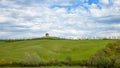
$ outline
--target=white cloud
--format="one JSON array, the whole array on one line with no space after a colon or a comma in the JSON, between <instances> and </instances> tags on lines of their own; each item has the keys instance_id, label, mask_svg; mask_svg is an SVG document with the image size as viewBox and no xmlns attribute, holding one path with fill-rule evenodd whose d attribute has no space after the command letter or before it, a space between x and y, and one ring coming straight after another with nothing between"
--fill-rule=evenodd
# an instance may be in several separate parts
<instances>
[{"instance_id":1,"label":"white cloud","mask_svg":"<svg viewBox=\"0 0 120 68\"><path fill-rule=\"evenodd\" d=\"M42 5L36 4L32 4L28 6L16 4L14 1L2 0L2 2L1 4L5 5L10 4L10 6L5 8L4 7L0 7L2 12L0 12L0 22L6 22L7 20L7 23L13 23L8 26L3 27L3 28L7 28L8 27L11 31L11 37L8 38L15 38L26 37L24 36L30 37L34 36L35 37L39 37L39 36L44 34L45 32L49 32L50 34L55 36L70 37L74 37L89 36L96 36L100 34L102 35L100 36L105 36L109 33L115 32L113 31L115 30L108 32L104 30L109 30L108 28L114 27L117 29L120 27L119 24L105 24L105 23L104 19L105 20L113 19L106 16L110 16L114 17L119 18L119 14L120 12L119 8L117 4L119 3L118 0L115 1L113 6L109 7L107 7L103 5L101 9L97 7L99 6L96 4L89 5L85 3L83 6L79 6L75 8L72 7L71 10L68 11L65 7L59 8L61 7L50 8L51 3L54 2L57 4L64 6L68 5L72 5L72 3L68 0L65 1L61 0L58 3L58 0L52 0L54 1L46 0L45 0L43 4ZM13 30L27 30L24 33L24 31L20 33L21 32L16 32ZM105 0L100 1L105 4L108 4L108 0L104 1ZM16 29L15 28L10 26L23 26L21 27L17 27ZM0 36L1 36L4 34L8 35L6 34L8 33L1 33ZM116 32L118 36L119 33L120 32ZM48 2L48 5L44 5L45 3L47 4ZM88 9L87 11L86 8L83 7L87 7ZM90 35L94 33L96 34L92 35ZM0 24L1 27L3 25L1 24ZM102 23L100 22L101 20L102 22ZM23 33L22 35L20 34ZM67 5L66 3L67 1ZM113 23L115 23L114 21ZM112 33L111 35L113 35ZM6 37L8 37L7 35ZM103 30L105 31L102 31ZM42 32L43 30L43 33Z\"/></svg>"},{"instance_id":2,"label":"white cloud","mask_svg":"<svg viewBox=\"0 0 120 68\"><path fill-rule=\"evenodd\" d=\"M98 9L96 4L92 4L91 8L90 6L90 11L92 16L98 17L102 16L102 12L101 9Z\"/></svg>"},{"instance_id":3,"label":"white cloud","mask_svg":"<svg viewBox=\"0 0 120 68\"><path fill-rule=\"evenodd\" d=\"M9 32L0 32L0 36L5 36L11 33Z\"/></svg>"},{"instance_id":4,"label":"white cloud","mask_svg":"<svg viewBox=\"0 0 120 68\"><path fill-rule=\"evenodd\" d=\"M115 0L113 1L114 5L119 5L120 7L120 1L119 0Z\"/></svg>"},{"instance_id":5,"label":"white cloud","mask_svg":"<svg viewBox=\"0 0 120 68\"><path fill-rule=\"evenodd\" d=\"M110 25L113 26L115 28L119 28L120 30L120 24L114 24Z\"/></svg>"},{"instance_id":6,"label":"white cloud","mask_svg":"<svg viewBox=\"0 0 120 68\"><path fill-rule=\"evenodd\" d=\"M107 37L105 38L113 37L120 37L120 36L119 36L120 32L114 31L105 31L101 32L96 33L101 37Z\"/></svg>"},{"instance_id":7,"label":"white cloud","mask_svg":"<svg viewBox=\"0 0 120 68\"><path fill-rule=\"evenodd\" d=\"M8 19L4 16L0 15L0 23L6 22L7 20Z\"/></svg>"},{"instance_id":8,"label":"white cloud","mask_svg":"<svg viewBox=\"0 0 120 68\"><path fill-rule=\"evenodd\" d=\"M97 17L101 17L113 15L119 15L120 11L120 8L118 6L114 6L108 7L104 6L100 9L101 8L98 8L96 4L92 4L92 6L90 6L90 11L92 16Z\"/></svg>"},{"instance_id":9,"label":"white cloud","mask_svg":"<svg viewBox=\"0 0 120 68\"><path fill-rule=\"evenodd\" d=\"M98 0L103 4L109 4L109 0Z\"/></svg>"}]
</instances>

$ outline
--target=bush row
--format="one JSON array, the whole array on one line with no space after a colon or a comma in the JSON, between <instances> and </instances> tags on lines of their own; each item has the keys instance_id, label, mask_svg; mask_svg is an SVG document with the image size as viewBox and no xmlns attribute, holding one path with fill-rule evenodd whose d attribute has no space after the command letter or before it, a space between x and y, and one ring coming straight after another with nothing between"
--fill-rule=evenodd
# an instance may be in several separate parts
<instances>
[{"instance_id":1,"label":"bush row","mask_svg":"<svg viewBox=\"0 0 120 68\"><path fill-rule=\"evenodd\" d=\"M72 61L71 57L65 57L67 58L63 61L59 61L56 59L50 60L52 61L47 61L47 62L40 59L40 57L32 55L28 55L23 59L24 60L20 62L8 61L4 59L5 60L0 61L0 66L13 66L11 67L15 66L26 67L30 67L28 66L32 67L43 66L87 66L86 63L88 61Z\"/></svg>"}]
</instances>

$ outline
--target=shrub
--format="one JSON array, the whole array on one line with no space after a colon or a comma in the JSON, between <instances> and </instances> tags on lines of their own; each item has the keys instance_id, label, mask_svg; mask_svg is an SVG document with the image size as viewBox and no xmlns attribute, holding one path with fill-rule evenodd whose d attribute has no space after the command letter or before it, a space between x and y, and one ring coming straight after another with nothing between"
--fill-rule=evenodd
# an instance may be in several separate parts
<instances>
[{"instance_id":1,"label":"shrub","mask_svg":"<svg viewBox=\"0 0 120 68\"><path fill-rule=\"evenodd\" d=\"M0 66L5 65L7 64L7 60L5 59L1 59L0 62Z\"/></svg>"},{"instance_id":2,"label":"shrub","mask_svg":"<svg viewBox=\"0 0 120 68\"><path fill-rule=\"evenodd\" d=\"M116 68L120 68L120 59L117 59L114 64L114 65Z\"/></svg>"},{"instance_id":3,"label":"shrub","mask_svg":"<svg viewBox=\"0 0 120 68\"><path fill-rule=\"evenodd\" d=\"M111 64L111 60L107 57L101 56L102 57L96 56L94 56L91 60L91 65L99 68L109 68Z\"/></svg>"},{"instance_id":4,"label":"shrub","mask_svg":"<svg viewBox=\"0 0 120 68\"><path fill-rule=\"evenodd\" d=\"M72 58L69 56L67 56L64 61L65 65L71 65L72 63Z\"/></svg>"},{"instance_id":5,"label":"shrub","mask_svg":"<svg viewBox=\"0 0 120 68\"><path fill-rule=\"evenodd\" d=\"M120 43L118 42L114 43L112 43L108 44L105 48L99 51L89 60L88 59L88 63L90 66L94 66L100 68L120 68L120 57L119 59L120 55Z\"/></svg>"},{"instance_id":6,"label":"shrub","mask_svg":"<svg viewBox=\"0 0 120 68\"><path fill-rule=\"evenodd\" d=\"M62 66L62 64L59 60L58 62L58 59L53 59L47 63L50 65L61 66Z\"/></svg>"},{"instance_id":7,"label":"shrub","mask_svg":"<svg viewBox=\"0 0 120 68\"><path fill-rule=\"evenodd\" d=\"M25 53L25 56L23 61L23 65L26 66L36 66L44 64L43 63L41 59L38 54L34 53L36 54L33 54Z\"/></svg>"}]
</instances>

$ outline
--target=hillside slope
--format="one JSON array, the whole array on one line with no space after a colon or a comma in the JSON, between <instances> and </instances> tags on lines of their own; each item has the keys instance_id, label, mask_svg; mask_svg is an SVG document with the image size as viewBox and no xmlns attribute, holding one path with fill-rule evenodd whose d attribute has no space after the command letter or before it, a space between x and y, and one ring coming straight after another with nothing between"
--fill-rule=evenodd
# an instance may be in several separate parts
<instances>
[{"instance_id":1,"label":"hillside slope","mask_svg":"<svg viewBox=\"0 0 120 68\"><path fill-rule=\"evenodd\" d=\"M0 41L0 63L1 63L5 62L3 63L19 62L23 61L27 59L27 60L31 59L32 60L37 60L36 58L40 57L39 58L39 59L46 62L54 60L59 61L63 61L68 57L73 61L77 61L86 60L88 59L93 55L99 50L105 47L105 45L109 43L109 42L113 42L113 40L26 40L24 41Z\"/></svg>"}]
</instances>

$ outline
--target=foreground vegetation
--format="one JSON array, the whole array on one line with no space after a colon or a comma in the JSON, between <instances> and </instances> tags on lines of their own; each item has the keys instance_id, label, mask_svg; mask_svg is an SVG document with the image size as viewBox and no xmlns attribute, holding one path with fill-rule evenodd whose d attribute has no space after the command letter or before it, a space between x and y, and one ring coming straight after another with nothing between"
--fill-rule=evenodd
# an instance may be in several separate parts
<instances>
[{"instance_id":1,"label":"foreground vegetation","mask_svg":"<svg viewBox=\"0 0 120 68\"><path fill-rule=\"evenodd\" d=\"M87 68L89 67L85 67L75 66L48 66L44 67L46 66L43 66L39 67L0 67L1 68Z\"/></svg>"},{"instance_id":2,"label":"foreground vegetation","mask_svg":"<svg viewBox=\"0 0 120 68\"><path fill-rule=\"evenodd\" d=\"M97 51L102 49L106 47L107 44L111 42L111 43L116 41L114 40L53 40L45 39L41 40L37 39L38 40L17 40L19 41L14 40L0 41L0 66L31 66L35 67L34 66L66 66L96 66L97 68L97 65L93 65L94 61L92 58L92 60L90 59Z\"/></svg>"},{"instance_id":3,"label":"foreground vegetation","mask_svg":"<svg viewBox=\"0 0 120 68\"><path fill-rule=\"evenodd\" d=\"M117 43L111 43L107 44L107 46L103 49L97 52L88 62L88 66L93 66L99 68L120 68L120 41L115 42Z\"/></svg>"}]
</instances>

